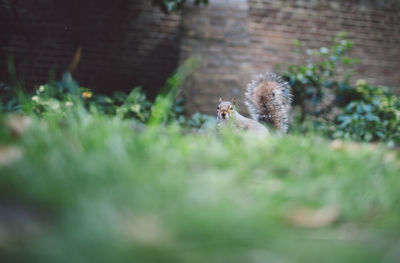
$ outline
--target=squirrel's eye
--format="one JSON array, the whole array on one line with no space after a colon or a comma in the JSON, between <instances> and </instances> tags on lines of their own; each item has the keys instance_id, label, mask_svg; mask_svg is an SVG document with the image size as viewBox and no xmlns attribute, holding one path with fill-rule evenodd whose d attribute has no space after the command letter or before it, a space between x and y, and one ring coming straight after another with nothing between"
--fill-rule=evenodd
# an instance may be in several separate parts
<instances>
[{"instance_id":1,"label":"squirrel's eye","mask_svg":"<svg viewBox=\"0 0 400 263\"><path fill-rule=\"evenodd\" d=\"M217 109L218 110L221 108L218 106Z\"/></svg>"}]
</instances>

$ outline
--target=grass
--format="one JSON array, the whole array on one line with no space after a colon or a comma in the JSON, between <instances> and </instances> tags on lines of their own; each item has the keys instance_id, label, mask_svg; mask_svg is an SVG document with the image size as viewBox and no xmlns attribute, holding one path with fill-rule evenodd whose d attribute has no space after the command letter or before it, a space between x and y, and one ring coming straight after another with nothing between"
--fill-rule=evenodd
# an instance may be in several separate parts
<instances>
[{"instance_id":1,"label":"grass","mask_svg":"<svg viewBox=\"0 0 400 263\"><path fill-rule=\"evenodd\" d=\"M223 132L218 136L212 132L197 134L185 134L177 125L141 127L131 121L73 110L62 117L50 115L39 118L30 115L32 123L22 134L12 135L6 124L8 117L3 117L1 128L0 167L0 262L309 262L399 262L400 258L400 162L398 153L377 145L327 141L316 136L304 137L296 135L259 137L249 134Z\"/></svg>"}]
</instances>

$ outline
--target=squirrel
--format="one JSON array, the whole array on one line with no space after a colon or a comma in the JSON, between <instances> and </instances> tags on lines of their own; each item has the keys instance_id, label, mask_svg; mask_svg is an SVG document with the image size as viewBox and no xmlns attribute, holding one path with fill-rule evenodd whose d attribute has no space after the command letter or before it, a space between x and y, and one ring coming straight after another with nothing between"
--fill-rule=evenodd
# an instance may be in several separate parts
<instances>
[{"instance_id":1,"label":"squirrel","mask_svg":"<svg viewBox=\"0 0 400 263\"><path fill-rule=\"evenodd\" d=\"M257 75L247 86L245 94L245 104L247 107L251 117L251 119L243 116L235 110L236 100L234 97L231 101L223 101L220 97L217 108L217 127L225 126L229 122L233 123L237 128L241 129L264 133L269 133L269 131L262 123L270 124L276 128L279 132L284 133L288 132L288 117L291 106L292 96L291 89L288 83L279 76L277 74L268 72L268 73Z\"/></svg>"}]
</instances>

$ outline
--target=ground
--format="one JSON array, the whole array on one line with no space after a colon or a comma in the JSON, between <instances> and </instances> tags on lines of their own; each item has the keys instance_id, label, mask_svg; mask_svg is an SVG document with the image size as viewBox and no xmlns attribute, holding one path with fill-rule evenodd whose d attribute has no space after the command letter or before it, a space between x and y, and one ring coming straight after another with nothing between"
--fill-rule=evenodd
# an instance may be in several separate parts
<instances>
[{"instance_id":1,"label":"ground","mask_svg":"<svg viewBox=\"0 0 400 263\"><path fill-rule=\"evenodd\" d=\"M18 129L10 125L9 116L3 116L0 140L0 256L10 262L265 262L399 262L400 258L400 201L400 160L397 152L379 144L362 144L339 141L328 141L320 137L295 135L259 137L247 132L243 134L224 132L218 136L211 132L185 132L177 125L145 127L129 120L77 111L63 116L28 117Z\"/></svg>"}]
</instances>

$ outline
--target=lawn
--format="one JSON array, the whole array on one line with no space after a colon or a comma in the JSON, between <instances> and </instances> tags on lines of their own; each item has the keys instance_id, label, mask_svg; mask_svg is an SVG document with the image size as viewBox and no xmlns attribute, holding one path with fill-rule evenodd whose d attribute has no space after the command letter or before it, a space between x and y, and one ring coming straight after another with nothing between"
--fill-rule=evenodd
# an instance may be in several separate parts
<instances>
[{"instance_id":1,"label":"lawn","mask_svg":"<svg viewBox=\"0 0 400 263\"><path fill-rule=\"evenodd\" d=\"M398 153L378 144L362 144L339 141L329 141L317 136L290 135L261 137L248 133L232 133L225 131L217 135L213 129L202 132L187 132L175 124L144 126L133 121L73 109L62 116L29 117L26 121L16 120L22 127L17 128L10 124L15 117L3 116L0 127L0 262L257 262L372 262L400 262L400 159Z\"/></svg>"}]
</instances>

